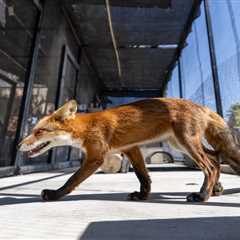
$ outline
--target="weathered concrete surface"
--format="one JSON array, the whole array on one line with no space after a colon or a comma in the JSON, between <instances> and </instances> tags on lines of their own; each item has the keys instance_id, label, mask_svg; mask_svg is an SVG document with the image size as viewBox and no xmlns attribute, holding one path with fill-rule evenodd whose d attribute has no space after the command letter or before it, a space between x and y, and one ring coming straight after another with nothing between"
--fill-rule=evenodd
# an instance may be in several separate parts
<instances>
[{"instance_id":1,"label":"weathered concrete surface","mask_svg":"<svg viewBox=\"0 0 240 240\"><path fill-rule=\"evenodd\" d=\"M185 196L188 192L196 191L200 188L202 180L202 172L181 170L170 171L168 168L167 171L155 171L150 173L153 181L152 188L153 193L149 201L141 202L131 202L125 200L128 192L136 190L139 186L134 173L122 174L96 174L88 179L72 194L57 202L42 202L38 196L42 188L56 188L62 185L70 175L69 170L55 172L39 173L0 179L0 239L100 239L104 240L127 239L154 239L173 240L177 239L186 240L205 240L240 239L240 180L238 176L222 174L221 180L226 190L225 194L220 197L212 197L208 203L193 204L185 202Z\"/></svg>"}]
</instances>

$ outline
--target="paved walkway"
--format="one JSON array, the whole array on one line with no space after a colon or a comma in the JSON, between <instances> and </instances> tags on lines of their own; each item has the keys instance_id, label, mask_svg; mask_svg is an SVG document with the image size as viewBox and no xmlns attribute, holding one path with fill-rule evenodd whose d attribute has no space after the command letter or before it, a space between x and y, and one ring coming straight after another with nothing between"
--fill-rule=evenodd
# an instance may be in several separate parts
<instances>
[{"instance_id":1,"label":"paved walkway","mask_svg":"<svg viewBox=\"0 0 240 240\"><path fill-rule=\"evenodd\" d=\"M224 240L240 240L240 180L237 176L222 174L221 180L226 190L224 195L220 197L212 197L208 203L191 204L185 202L185 197L188 192L196 191L200 188L202 180L202 173L195 171L188 171L180 168L173 171L166 169L162 171L154 171L150 173L153 181L151 200L144 202L134 202L126 201L127 193L136 190L139 186L134 173L120 174L96 174L88 179L72 194L57 202L42 202L38 196L42 188L56 188L62 185L73 171L67 170L55 172L39 173L0 179L0 239L85 239L98 239L105 240L126 239L137 240L141 239L148 240L156 239L169 240L179 239L184 240Z\"/></svg>"}]
</instances>

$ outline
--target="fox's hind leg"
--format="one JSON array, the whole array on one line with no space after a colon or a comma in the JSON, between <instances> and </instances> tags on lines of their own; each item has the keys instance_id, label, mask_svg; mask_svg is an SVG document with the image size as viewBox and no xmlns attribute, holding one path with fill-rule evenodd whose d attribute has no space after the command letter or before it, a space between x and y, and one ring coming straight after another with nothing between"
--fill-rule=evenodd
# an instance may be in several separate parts
<instances>
[{"instance_id":1,"label":"fox's hind leg","mask_svg":"<svg viewBox=\"0 0 240 240\"><path fill-rule=\"evenodd\" d=\"M221 169L220 162L216 160L215 162L214 160L214 162L216 169L216 177L214 186L212 192L212 196L218 196L222 195L222 194L224 190L224 189L220 181L219 181Z\"/></svg>"},{"instance_id":2,"label":"fox's hind leg","mask_svg":"<svg viewBox=\"0 0 240 240\"><path fill-rule=\"evenodd\" d=\"M224 190L222 185L219 181L220 173L220 163L218 159L218 153L213 150L211 150L202 145L202 148L206 155L208 156L209 160L213 162L213 164L216 168L216 177L214 186L212 192L212 196L218 196L222 194ZM188 154L186 150L179 142L179 141L172 137L173 138L168 139L169 144L174 148L179 151L184 153ZM208 180L208 177L206 176L205 175L204 182L202 189L205 186Z\"/></svg>"},{"instance_id":3,"label":"fox's hind leg","mask_svg":"<svg viewBox=\"0 0 240 240\"><path fill-rule=\"evenodd\" d=\"M221 194L225 191L224 190L223 186L219 180L221 171L221 167L220 162L216 161L218 162L215 161L215 166L217 171L216 175L216 178L212 193L212 196L218 196L223 195Z\"/></svg>"},{"instance_id":4,"label":"fox's hind leg","mask_svg":"<svg viewBox=\"0 0 240 240\"><path fill-rule=\"evenodd\" d=\"M219 182L220 175L221 171L221 167L220 162L219 153L213 150L210 150L203 145L202 146L204 151L207 155L210 160L212 161L215 166L217 171L216 176L215 184L213 188L212 195L213 196L218 196L222 195L222 194L224 190L223 186L222 186L221 182Z\"/></svg>"},{"instance_id":5,"label":"fox's hind leg","mask_svg":"<svg viewBox=\"0 0 240 240\"><path fill-rule=\"evenodd\" d=\"M212 194L212 196L219 196L223 194L224 190L223 186L222 186L221 182L217 182L214 186Z\"/></svg>"},{"instance_id":6,"label":"fox's hind leg","mask_svg":"<svg viewBox=\"0 0 240 240\"><path fill-rule=\"evenodd\" d=\"M175 131L175 135L178 141L185 150L189 155L196 163L203 172L205 177L204 182L201 188L199 193L192 193L187 196L187 201L194 202L200 202L207 201L212 194L214 186L216 182L218 175L217 165L212 161L208 158L207 154L204 151L202 147L201 140L201 136L196 133L199 131L194 131L193 126L189 129L185 125L185 129L180 127L176 129L179 131Z\"/></svg>"},{"instance_id":7,"label":"fox's hind leg","mask_svg":"<svg viewBox=\"0 0 240 240\"><path fill-rule=\"evenodd\" d=\"M130 200L145 200L148 198L151 188L151 180L144 162L144 159L140 151L139 147L133 147L129 149L123 151L127 156L133 167L136 175L140 183L140 190L139 192L135 191L135 192L129 194L129 196L128 196Z\"/></svg>"},{"instance_id":8,"label":"fox's hind leg","mask_svg":"<svg viewBox=\"0 0 240 240\"><path fill-rule=\"evenodd\" d=\"M215 161L213 161L212 164L215 168L216 172L214 183L211 196L218 196L222 195L222 194L224 190L224 189L220 181L219 182L220 174L220 163L219 163ZM208 181L208 177L205 175L203 186L202 185L203 191ZM211 160L212 162L212 159ZM201 193L201 190L200 191Z\"/></svg>"}]
</instances>

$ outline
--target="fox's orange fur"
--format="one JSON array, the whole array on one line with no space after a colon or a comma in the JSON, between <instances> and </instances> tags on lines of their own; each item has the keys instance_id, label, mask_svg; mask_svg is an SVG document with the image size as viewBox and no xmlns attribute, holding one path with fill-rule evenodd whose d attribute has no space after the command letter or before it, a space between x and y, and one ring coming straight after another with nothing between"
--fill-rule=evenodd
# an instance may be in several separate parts
<instances>
[{"instance_id":1,"label":"fox's orange fur","mask_svg":"<svg viewBox=\"0 0 240 240\"><path fill-rule=\"evenodd\" d=\"M218 181L220 172L220 165L216 158L217 153L225 153L230 164L239 174L240 172L240 153L235 145L229 129L223 119L218 115L207 108L193 103L187 100L161 98L144 100L94 113L84 114L76 114L77 105L75 101L70 101L61 108L51 115L44 118L39 122L33 130L33 133L22 141L20 150L25 151L29 151L34 157L52 147L62 145L70 145L82 148L86 154L86 159L81 167L66 183L66 184L57 190L43 190L42 195L43 199L48 200L55 200L69 193L78 185L89 176L94 173L103 162L104 157L106 153L117 151L122 151L127 155L132 164L141 185L140 192L135 192L130 195L130 199L147 199L149 194L151 181L144 163L144 160L138 146L144 143L166 140L176 148L188 154L204 172L205 177L203 185L199 193L192 193L187 197L188 201L205 201L213 194L217 194L223 189ZM204 137L214 150L209 150L201 143Z\"/></svg>"}]
</instances>

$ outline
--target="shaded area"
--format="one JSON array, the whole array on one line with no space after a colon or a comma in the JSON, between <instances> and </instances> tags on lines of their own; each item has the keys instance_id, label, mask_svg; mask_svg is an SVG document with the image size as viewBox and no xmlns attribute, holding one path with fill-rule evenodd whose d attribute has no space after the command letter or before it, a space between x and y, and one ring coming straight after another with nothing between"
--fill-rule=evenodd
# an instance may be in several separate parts
<instances>
[{"instance_id":1,"label":"shaded area","mask_svg":"<svg viewBox=\"0 0 240 240\"><path fill-rule=\"evenodd\" d=\"M69 172L65 172L67 173L63 173L56 175L52 176L39 179L25 182L11 185L3 187L0 188L0 191L14 188L23 186L32 184L48 180L59 177L69 174Z\"/></svg>"},{"instance_id":2,"label":"shaded area","mask_svg":"<svg viewBox=\"0 0 240 240\"><path fill-rule=\"evenodd\" d=\"M11 185L3 187L0 187L0 191L14 188L36 183L48 180L66 175L74 173L77 170L69 168L71 169L66 169L58 170L52 173L59 173L59 174L52 176L38 179L21 183ZM156 166L151 166L147 165L149 166L147 167L149 171L164 171L162 172L169 171L199 171L195 169L190 169L189 167L181 166L175 166L177 167L171 166L168 167L164 166L162 167L158 165ZM94 174L106 174L101 171L98 172ZM134 172L133 168L131 166L130 171L130 172Z\"/></svg>"},{"instance_id":3,"label":"shaded area","mask_svg":"<svg viewBox=\"0 0 240 240\"><path fill-rule=\"evenodd\" d=\"M167 8L171 6L171 0L160 0L162 1L156 0L151 0L150 2L145 0L135 0L127 1L117 0L113 0L115 1L111 1L111 5L114 6L133 7L137 7L135 6L142 7L152 7ZM71 0L70 2L77 4L77 3L88 4L104 5L106 1L102 0L90 0L92 1L86 0L74 0L76 1Z\"/></svg>"},{"instance_id":4,"label":"shaded area","mask_svg":"<svg viewBox=\"0 0 240 240\"><path fill-rule=\"evenodd\" d=\"M191 192L157 192L155 193L151 193L149 200L143 201L135 201L135 204L145 202L143 203L170 204L177 205L175 204L186 205L198 205L207 206L228 207L233 207L240 208L240 203L218 202L217 201L211 202L201 202L197 203L187 202L185 200L186 196ZM103 201L124 201L131 201L127 199L129 193L118 193L113 191L112 193L85 194L73 195L69 195L57 201L65 202L68 201L82 201L86 200ZM4 193L0 193L0 197L3 196L0 200L0 205L8 205L23 204L28 203L43 202L39 195L31 194L20 194ZM229 194L240 193L240 188L229 189L225 190L224 195ZM216 199L219 197L212 197L212 199ZM85 189L87 191L91 191L86 189Z\"/></svg>"},{"instance_id":5,"label":"shaded area","mask_svg":"<svg viewBox=\"0 0 240 240\"><path fill-rule=\"evenodd\" d=\"M134 240L135 239L148 239L155 240L153 239L175 240L203 240L207 239L212 240L238 240L240 232L239 226L240 222L240 217L215 217L211 218L171 219L142 220L120 221L116 221L94 222L89 225L83 234L79 238L79 240L87 240L102 239L106 240L128 239Z\"/></svg>"},{"instance_id":6,"label":"shaded area","mask_svg":"<svg viewBox=\"0 0 240 240\"><path fill-rule=\"evenodd\" d=\"M199 171L201 170L190 168L187 166L170 166L172 165L166 166L161 166L161 164L155 164L157 165L152 164L148 164L147 167L148 170L152 172L158 172L156 171L167 172L177 172L175 171L179 172L184 171L184 172L186 171L188 172ZM130 172L133 172L134 171L132 167L130 168Z\"/></svg>"}]
</instances>

